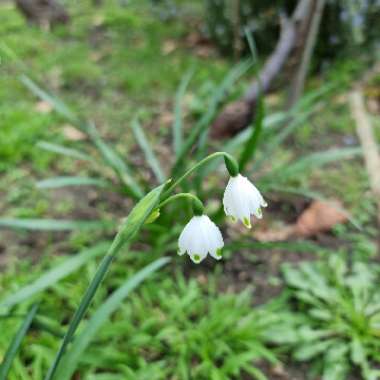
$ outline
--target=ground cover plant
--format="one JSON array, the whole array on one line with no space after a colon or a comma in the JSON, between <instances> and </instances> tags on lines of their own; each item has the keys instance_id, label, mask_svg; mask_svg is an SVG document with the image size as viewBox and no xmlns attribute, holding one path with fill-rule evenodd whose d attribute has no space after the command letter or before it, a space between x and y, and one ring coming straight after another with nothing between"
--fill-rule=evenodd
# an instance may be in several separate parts
<instances>
[{"instance_id":1,"label":"ground cover plant","mask_svg":"<svg viewBox=\"0 0 380 380\"><path fill-rule=\"evenodd\" d=\"M302 263L298 269L288 265L284 267L285 280L296 300L298 310L303 313L303 319L292 342L294 346L294 357L298 360L316 360L316 371L322 372L324 379L345 379L354 365L358 367L363 378L370 379L378 379L379 373L374 364L379 362L379 293L376 285L379 272L378 265L371 267L360 261L355 261L350 269L343 255L330 256L325 262L307 263Z\"/></svg>"},{"instance_id":2,"label":"ground cover plant","mask_svg":"<svg viewBox=\"0 0 380 380\"><path fill-rule=\"evenodd\" d=\"M361 160L362 150L353 134L353 125L341 95L366 67L366 62L336 62L336 75L325 74L326 81L316 78L296 105L284 111L280 95L260 96L252 126L225 140L213 137L212 124L226 102L238 98L260 65L255 54L234 63L217 55L217 49L210 43L206 54L189 36L185 21L198 23L201 4L177 5L183 12L164 25L156 12L164 8L144 2L125 5L110 1L96 8L88 2L66 2L73 21L50 31L28 26L10 2L0 6L4 39L1 49L6 75L2 76L1 110L5 117L0 140L1 170L0 317L0 379L260 379L353 378L374 379L378 376L376 284L378 273L373 244L378 232L375 226L375 200L364 192L369 188ZM285 235L311 205L326 198L340 198L343 203L346 223L306 235ZM238 173L251 180L260 192L251 187ZM252 45L252 35L246 34L248 45ZM235 199L246 201L245 209Z\"/></svg>"}]
</instances>

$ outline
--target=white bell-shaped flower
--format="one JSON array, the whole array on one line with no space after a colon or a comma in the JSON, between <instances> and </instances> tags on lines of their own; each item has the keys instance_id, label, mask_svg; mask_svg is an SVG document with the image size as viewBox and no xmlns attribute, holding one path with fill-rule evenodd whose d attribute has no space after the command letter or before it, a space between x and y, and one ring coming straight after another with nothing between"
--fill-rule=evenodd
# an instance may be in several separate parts
<instances>
[{"instance_id":1,"label":"white bell-shaped flower","mask_svg":"<svg viewBox=\"0 0 380 380\"><path fill-rule=\"evenodd\" d=\"M257 188L245 177L240 174L230 178L225 190L223 198L224 212L234 220L238 219L242 221L246 227L251 228L250 216L253 215L260 219L262 216L261 207L266 207L267 204Z\"/></svg>"},{"instance_id":2,"label":"white bell-shaped flower","mask_svg":"<svg viewBox=\"0 0 380 380\"><path fill-rule=\"evenodd\" d=\"M224 245L222 234L217 226L212 222L208 216L204 215L196 215L190 220L184 228L179 238L179 245L178 254L182 255L187 252L194 263L199 263L209 254L214 258L218 260L222 258L222 249Z\"/></svg>"}]
</instances>

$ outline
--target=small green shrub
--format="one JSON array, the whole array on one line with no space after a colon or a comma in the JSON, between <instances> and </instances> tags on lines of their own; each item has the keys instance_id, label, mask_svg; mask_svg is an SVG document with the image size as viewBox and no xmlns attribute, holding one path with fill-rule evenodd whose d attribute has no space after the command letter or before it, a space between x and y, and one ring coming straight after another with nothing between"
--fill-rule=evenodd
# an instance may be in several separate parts
<instances>
[{"instance_id":1,"label":"small green shrub","mask_svg":"<svg viewBox=\"0 0 380 380\"><path fill-rule=\"evenodd\" d=\"M379 269L378 265L372 266L359 261L353 262L352 269L343 257L332 255L327 260L314 263L302 263L299 268L289 265L284 266L284 273L286 282L294 299L297 313L301 314L300 323L295 335L290 340L294 348L293 355L296 360L305 361L312 361L315 365L315 371L322 373L323 380L342 380L357 367L365 380L377 379L380 374L379 370L374 369L375 363L380 364L380 308Z\"/></svg>"}]
</instances>

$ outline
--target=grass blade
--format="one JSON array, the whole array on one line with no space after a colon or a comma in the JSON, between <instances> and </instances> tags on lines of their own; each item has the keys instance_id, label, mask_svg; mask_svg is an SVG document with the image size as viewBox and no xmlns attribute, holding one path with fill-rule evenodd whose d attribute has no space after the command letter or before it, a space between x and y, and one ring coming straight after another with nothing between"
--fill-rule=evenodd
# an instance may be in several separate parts
<instances>
[{"instance_id":1,"label":"grass blade","mask_svg":"<svg viewBox=\"0 0 380 380\"><path fill-rule=\"evenodd\" d=\"M246 143L251 136L252 131L248 128L237 134L237 135L230 139L223 146L223 150L232 154L238 150L240 146ZM279 112L264 117L263 122L263 129L264 131L272 129L286 121L288 117L286 112Z\"/></svg>"},{"instance_id":2,"label":"grass blade","mask_svg":"<svg viewBox=\"0 0 380 380\"><path fill-rule=\"evenodd\" d=\"M255 170L261 167L273 154L276 150L297 128L301 127L306 120L313 114L316 112L316 108L314 108L298 115L293 119L291 120L289 124L274 137L273 138L269 138L269 142L264 150L263 155L255 163Z\"/></svg>"},{"instance_id":3,"label":"grass blade","mask_svg":"<svg viewBox=\"0 0 380 380\"><path fill-rule=\"evenodd\" d=\"M264 112L264 102L263 97L264 96L260 95L257 103L255 121L251 129L251 134L245 145L239 160L240 171L243 172L245 167L249 160L251 160L254 156L257 148L258 140L261 134L263 128Z\"/></svg>"},{"instance_id":4,"label":"grass blade","mask_svg":"<svg viewBox=\"0 0 380 380\"><path fill-rule=\"evenodd\" d=\"M74 124L78 124L78 119L76 115L59 99L50 94L44 90L35 82L27 76L23 74L20 78L21 82L33 93L38 97L52 105L55 110L65 118Z\"/></svg>"},{"instance_id":5,"label":"grass blade","mask_svg":"<svg viewBox=\"0 0 380 380\"><path fill-rule=\"evenodd\" d=\"M103 156L104 160L116 173L121 181L125 186L126 192L135 199L139 199L143 196L143 192L137 183L133 178L131 173L124 161L120 158L118 154L111 149L101 138L92 122L84 122L79 119L62 101L45 91L26 75L21 75L21 82L37 96L52 105L57 112L90 136L95 145Z\"/></svg>"},{"instance_id":6,"label":"grass blade","mask_svg":"<svg viewBox=\"0 0 380 380\"><path fill-rule=\"evenodd\" d=\"M262 178L263 182L267 177L270 184L271 180L269 178L276 182L279 180L285 180L298 174L309 170L316 167L320 167L328 163L340 160L346 159L350 159L362 154L362 147L353 147L351 148L340 148L332 149L328 151L321 152L317 152L309 155L298 160L292 164L286 164L268 174L268 175Z\"/></svg>"},{"instance_id":7,"label":"grass blade","mask_svg":"<svg viewBox=\"0 0 380 380\"><path fill-rule=\"evenodd\" d=\"M100 136L94 124L91 122L86 126L86 130L95 145L103 157L105 163L113 169L117 175L119 179L124 185L127 193L131 196L136 199L140 199L144 194L141 188L135 180L132 175L131 171L127 165L122 159L119 154L109 147Z\"/></svg>"},{"instance_id":8,"label":"grass blade","mask_svg":"<svg viewBox=\"0 0 380 380\"><path fill-rule=\"evenodd\" d=\"M107 253L100 264L96 273L85 293L78 308L74 314L60 347L50 368L44 380L53 380L58 366L66 350L66 347L73 337L91 302L106 273L114 258L129 240L130 241L142 226L151 213L154 208L158 204L160 197L165 185L163 184L149 192L145 197L138 202L126 219L120 229Z\"/></svg>"},{"instance_id":9,"label":"grass blade","mask_svg":"<svg viewBox=\"0 0 380 380\"><path fill-rule=\"evenodd\" d=\"M220 103L225 95L226 91L232 86L235 81L247 72L247 71L253 64L249 61L244 61L235 66L227 75L220 85L215 91L212 97L207 111L196 124L183 144L173 167L172 176L174 176L182 166L183 161L199 137L199 141L198 156L203 156L207 141L207 131Z\"/></svg>"},{"instance_id":10,"label":"grass blade","mask_svg":"<svg viewBox=\"0 0 380 380\"><path fill-rule=\"evenodd\" d=\"M91 163L94 159L90 156L78 150L70 148L44 141L41 141L37 143L37 147L38 147L47 151L63 155L81 160L90 161Z\"/></svg>"},{"instance_id":11,"label":"grass blade","mask_svg":"<svg viewBox=\"0 0 380 380\"><path fill-rule=\"evenodd\" d=\"M25 318L22 324L14 337L6 353L3 361L0 367L0 380L7 380L9 371L11 367L13 361L16 356L19 349L21 345L22 341L26 334L37 312L38 305L33 305L28 313Z\"/></svg>"},{"instance_id":12,"label":"grass blade","mask_svg":"<svg viewBox=\"0 0 380 380\"><path fill-rule=\"evenodd\" d=\"M175 98L174 115L174 121L172 126L173 138L173 145L174 151L176 156L178 156L183 143L183 123L182 104L183 98L187 89L191 79L194 73L194 69L191 69L186 73L182 79L177 91Z\"/></svg>"},{"instance_id":13,"label":"grass blade","mask_svg":"<svg viewBox=\"0 0 380 380\"><path fill-rule=\"evenodd\" d=\"M250 129L246 129L237 135L224 144L222 151L235 155L238 150L240 146L246 143L250 137L252 133ZM263 120L263 130L270 128L274 128L274 126L286 120L286 113L279 113L267 116ZM221 162L214 161L204 167L203 176L207 176L211 172L215 171L218 166Z\"/></svg>"},{"instance_id":14,"label":"grass blade","mask_svg":"<svg viewBox=\"0 0 380 380\"><path fill-rule=\"evenodd\" d=\"M253 62L256 63L258 62L258 57L259 59L258 53L257 46L254 39L253 34L248 27L245 27L244 29L244 33L247 40L250 51L251 57Z\"/></svg>"},{"instance_id":15,"label":"grass blade","mask_svg":"<svg viewBox=\"0 0 380 380\"><path fill-rule=\"evenodd\" d=\"M37 182L36 187L42 189L51 189L64 187L71 186L96 186L104 188L112 186L106 181L98 178L83 177L67 176L57 177L47 179Z\"/></svg>"},{"instance_id":16,"label":"grass blade","mask_svg":"<svg viewBox=\"0 0 380 380\"><path fill-rule=\"evenodd\" d=\"M162 257L144 268L130 278L107 299L97 310L88 322L80 335L76 337L70 350L65 356L58 369L56 378L60 380L69 380L73 374L81 357L81 356L104 323L108 321L111 314L115 312L120 305L130 293L132 291L154 272L165 265L171 260L167 257Z\"/></svg>"},{"instance_id":17,"label":"grass blade","mask_svg":"<svg viewBox=\"0 0 380 380\"><path fill-rule=\"evenodd\" d=\"M62 279L75 271L89 261L103 253L106 252L109 246L109 242L103 242L93 247L85 250L66 260L61 264L46 272L35 281L14 292L6 298L0 301L0 308L11 307L31 298L31 297L52 286Z\"/></svg>"},{"instance_id":18,"label":"grass blade","mask_svg":"<svg viewBox=\"0 0 380 380\"><path fill-rule=\"evenodd\" d=\"M106 221L82 221L66 220L44 219L11 219L4 218L0 220L0 228L21 229L31 230L52 231L59 231L82 230L102 229L112 227L113 223Z\"/></svg>"},{"instance_id":19,"label":"grass blade","mask_svg":"<svg viewBox=\"0 0 380 380\"><path fill-rule=\"evenodd\" d=\"M132 121L131 127L137 142L144 154L147 161L151 168L159 183L165 182L165 176L161 167L159 161L154 152L144 133L142 128L137 118Z\"/></svg>"}]
</instances>

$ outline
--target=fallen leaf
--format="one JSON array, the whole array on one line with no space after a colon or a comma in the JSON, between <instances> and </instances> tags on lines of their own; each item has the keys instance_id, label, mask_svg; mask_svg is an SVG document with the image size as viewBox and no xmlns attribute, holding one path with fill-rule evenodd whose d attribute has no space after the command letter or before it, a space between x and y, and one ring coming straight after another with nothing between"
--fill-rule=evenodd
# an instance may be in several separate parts
<instances>
[{"instance_id":1,"label":"fallen leaf","mask_svg":"<svg viewBox=\"0 0 380 380\"><path fill-rule=\"evenodd\" d=\"M38 101L35 106L36 111L45 114L49 113L52 111L53 107L49 102L41 100L42 101Z\"/></svg>"},{"instance_id":2,"label":"fallen leaf","mask_svg":"<svg viewBox=\"0 0 380 380\"><path fill-rule=\"evenodd\" d=\"M177 47L177 45L175 41L171 40L168 40L164 42L161 51L162 49L162 53L166 55L172 53Z\"/></svg>"},{"instance_id":3,"label":"fallen leaf","mask_svg":"<svg viewBox=\"0 0 380 380\"><path fill-rule=\"evenodd\" d=\"M339 202L335 201L330 202L317 200L312 202L310 206L299 216L295 226L295 235L299 237L308 237L316 234L320 232L329 231L333 227L338 224L346 222L348 218L347 214L343 211L343 207Z\"/></svg>"},{"instance_id":4,"label":"fallen leaf","mask_svg":"<svg viewBox=\"0 0 380 380\"><path fill-rule=\"evenodd\" d=\"M86 135L82 132L76 128L71 125L67 124L62 127L64 136L69 140L74 141L81 141L86 139Z\"/></svg>"},{"instance_id":5,"label":"fallen leaf","mask_svg":"<svg viewBox=\"0 0 380 380\"><path fill-rule=\"evenodd\" d=\"M317 200L312 202L310 206L304 211L303 211L294 224L283 225L269 228L254 229L253 234L254 238L261 242L269 242L284 241L293 238L305 238L310 237L319 233L328 231L337 224L346 222L348 219L348 215L344 211L342 205L336 201L321 201Z\"/></svg>"}]
</instances>

